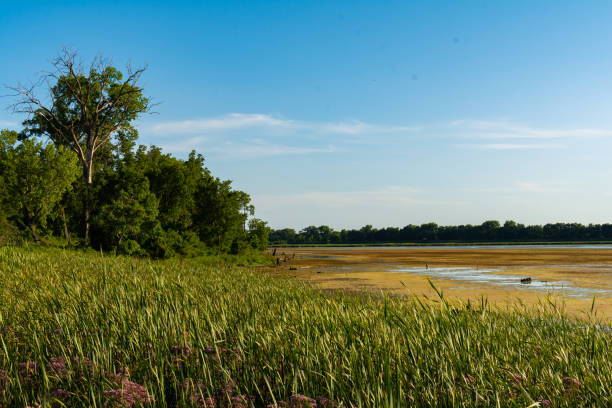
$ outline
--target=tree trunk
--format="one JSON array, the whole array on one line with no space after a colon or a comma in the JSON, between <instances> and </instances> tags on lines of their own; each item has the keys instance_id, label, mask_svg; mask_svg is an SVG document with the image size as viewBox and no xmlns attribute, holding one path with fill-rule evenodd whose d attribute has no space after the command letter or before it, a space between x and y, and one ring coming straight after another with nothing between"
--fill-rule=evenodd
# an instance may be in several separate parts
<instances>
[{"instance_id":1,"label":"tree trunk","mask_svg":"<svg viewBox=\"0 0 612 408\"><path fill-rule=\"evenodd\" d=\"M39 244L40 240L40 239L36 231L36 230L31 213L31 212L27 206L24 206L24 212L26 224L34 241Z\"/></svg>"},{"instance_id":2,"label":"tree trunk","mask_svg":"<svg viewBox=\"0 0 612 408\"><path fill-rule=\"evenodd\" d=\"M84 245L89 247L90 239L89 235L90 225L90 211L89 207L90 205L89 194L89 190L90 186L86 184L86 191L84 201Z\"/></svg>"},{"instance_id":3,"label":"tree trunk","mask_svg":"<svg viewBox=\"0 0 612 408\"><path fill-rule=\"evenodd\" d=\"M84 208L84 245L89 247L90 243L90 223L91 201L91 193L93 177L93 153L90 155L88 151L88 158L87 165L83 168L85 183Z\"/></svg>"},{"instance_id":4,"label":"tree trunk","mask_svg":"<svg viewBox=\"0 0 612 408\"><path fill-rule=\"evenodd\" d=\"M35 226L33 224L29 224L28 226L32 237L36 243L40 243L41 242L40 238L37 233L36 230Z\"/></svg>"},{"instance_id":5,"label":"tree trunk","mask_svg":"<svg viewBox=\"0 0 612 408\"><path fill-rule=\"evenodd\" d=\"M68 244L71 244L71 239L67 226L65 214L65 210L63 206L61 208L61 216L63 224L63 230L65 238Z\"/></svg>"}]
</instances>

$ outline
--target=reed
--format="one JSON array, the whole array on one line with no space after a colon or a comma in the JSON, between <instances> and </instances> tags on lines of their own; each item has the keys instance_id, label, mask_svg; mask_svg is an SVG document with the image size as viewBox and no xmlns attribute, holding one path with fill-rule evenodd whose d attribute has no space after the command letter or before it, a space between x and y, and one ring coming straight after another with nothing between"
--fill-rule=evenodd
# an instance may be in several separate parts
<instances>
[{"instance_id":1,"label":"reed","mask_svg":"<svg viewBox=\"0 0 612 408\"><path fill-rule=\"evenodd\" d=\"M558 304L544 303L531 310L519 305L509 311L490 308L484 299L476 305L446 303L442 294L435 300L367 294L324 293L294 279L274 277L248 268L204 265L195 260L156 261L56 249L0 247L0 407L81 407L147 406L190 407L369 407L444 406L461 407L612 406L611 334L597 327L594 321L575 321L567 318Z\"/></svg>"}]
</instances>

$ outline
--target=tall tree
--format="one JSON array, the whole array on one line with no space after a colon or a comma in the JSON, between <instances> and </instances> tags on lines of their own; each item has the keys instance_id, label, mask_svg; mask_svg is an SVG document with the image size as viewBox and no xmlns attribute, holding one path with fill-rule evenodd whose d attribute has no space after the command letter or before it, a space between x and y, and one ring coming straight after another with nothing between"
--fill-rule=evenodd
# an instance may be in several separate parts
<instances>
[{"instance_id":1,"label":"tall tree","mask_svg":"<svg viewBox=\"0 0 612 408\"><path fill-rule=\"evenodd\" d=\"M84 184L83 202L84 242L89 245L90 236L91 194L97 152L103 150L112 139L127 136L135 138L137 133L132 123L139 115L148 111L150 104L138 83L145 68L133 69L128 66L126 76L101 57L95 58L91 64L86 67L78 61L76 53L64 49L53 63L54 71L45 74L38 83L30 87L16 87L12 88L20 98L14 105L14 112L27 114L28 118L24 123L24 135L46 136L58 145L65 145L76 154L81 165ZM39 84L44 84L48 91L48 100L40 97L37 90Z\"/></svg>"}]
</instances>

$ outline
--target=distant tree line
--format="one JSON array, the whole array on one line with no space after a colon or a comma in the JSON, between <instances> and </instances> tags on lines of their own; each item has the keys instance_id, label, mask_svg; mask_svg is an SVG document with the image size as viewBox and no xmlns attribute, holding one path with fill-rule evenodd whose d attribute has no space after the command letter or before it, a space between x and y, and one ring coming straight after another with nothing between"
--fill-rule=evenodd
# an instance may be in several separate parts
<instances>
[{"instance_id":1,"label":"distant tree line","mask_svg":"<svg viewBox=\"0 0 612 408\"><path fill-rule=\"evenodd\" d=\"M214 177L204 165L204 158L193 151L185 161L164 153L157 147L135 146L138 133L132 122L141 114L148 111L149 104L137 82L143 70L127 70L127 76L98 58L86 69L76 61L74 53L64 51L54 63L55 70L44 78L49 97L39 99L34 88L20 87L12 88L19 97L13 110L27 115L22 131L0 130L0 243L27 238L43 244L57 237L72 245L87 246L119 253L163 258L177 255L191 256L214 252L240 253L250 248L263 249L267 246L269 229L264 221L254 218L254 208L245 192L233 189L230 181Z\"/></svg>"},{"instance_id":2,"label":"distant tree line","mask_svg":"<svg viewBox=\"0 0 612 408\"><path fill-rule=\"evenodd\" d=\"M391 243L450 243L457 242L461 243L480 242L560 242L583 241L612 241L612 224L593 224L585 225L577 223L558 223L542 225L526 225L507 220L503 225L496 221L486 221L479 225L440 226L435 223L427 223L420 225L408 225L402 228L392 227L378 229L368 225L358 229L336 231L327 226L309 226L297 232L293 229L272 230L269 235L269 241L272 245L295 244L368 244Z\"/></svg>"}]
</instances>

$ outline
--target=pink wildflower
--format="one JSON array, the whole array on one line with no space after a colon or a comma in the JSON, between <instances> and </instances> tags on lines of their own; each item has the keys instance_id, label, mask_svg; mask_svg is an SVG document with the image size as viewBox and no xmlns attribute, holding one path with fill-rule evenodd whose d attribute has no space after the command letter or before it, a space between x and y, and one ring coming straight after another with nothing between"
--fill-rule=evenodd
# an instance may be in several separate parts
<instances>
[{"instance_id":1,"label":"pink wildflower","mask_svg":"<svg viewBox=\"0 0 612 408\"><path fill-rule=\"evenodd\" d=\"M66 390L59 388L61 389L57 389L51 392L51 397L60 400L65 400L69 398L71 396L70 395Z\"/></svg>"},{"instance_id":2,"label":"pink wildflower","mask_svg":"<svg viewBox=\"0 0 612 408\"><path fill-rule=\"evenodd\" d=\"M568 377L563 378L563 383L565 387L565 392L572 392L577 391L577 389L581 387L582 384L577 379Z\"/></svg>"},{"instance_id":3,"label":"pink wildflower","mask_svg":"<svg viewBox=\"0 0 612 408\"><path fill-rule=\"evenodd\" d=\"M537 402L539 402L541 407L549 408L552 405L550 400L539 398L538 398Z\"/></svg>"},{"instance_id":4,"label":"pink wildflower","mask_svg":"<svg viewBox=\"0 0 612 408\"><path fill-rule=\"evenodd\" d=\"M299 394L295 394L290 397L290 407L293 408L316 408L317 404L315 400L311 398L304 395Z\"/></svg>"},{"instance_id":5,"label":"pink wildflower","mask_svg":"<svg viewBox=\"0 0 612 408\"><path fill-rule=\"evenodd\" d=\"M47 370L52 374L60 378L65 378L68 374L69 371L66 365L66 360L62 357L51 357L49 362L47 365Z\"/></svg>"},{"instance_id":6,"label":"pink wildflower","mask_svg":"<svg viewBox=\"0 0 612 408\"><path fill-rule=\"evenodd\" d=\"M110 406L131 407L152 402L152 398L148 393L144 386L128 380L123 380L120 389L103 390L103 394L110 400L111 404Z\"/></svg>"}]
</instances>

